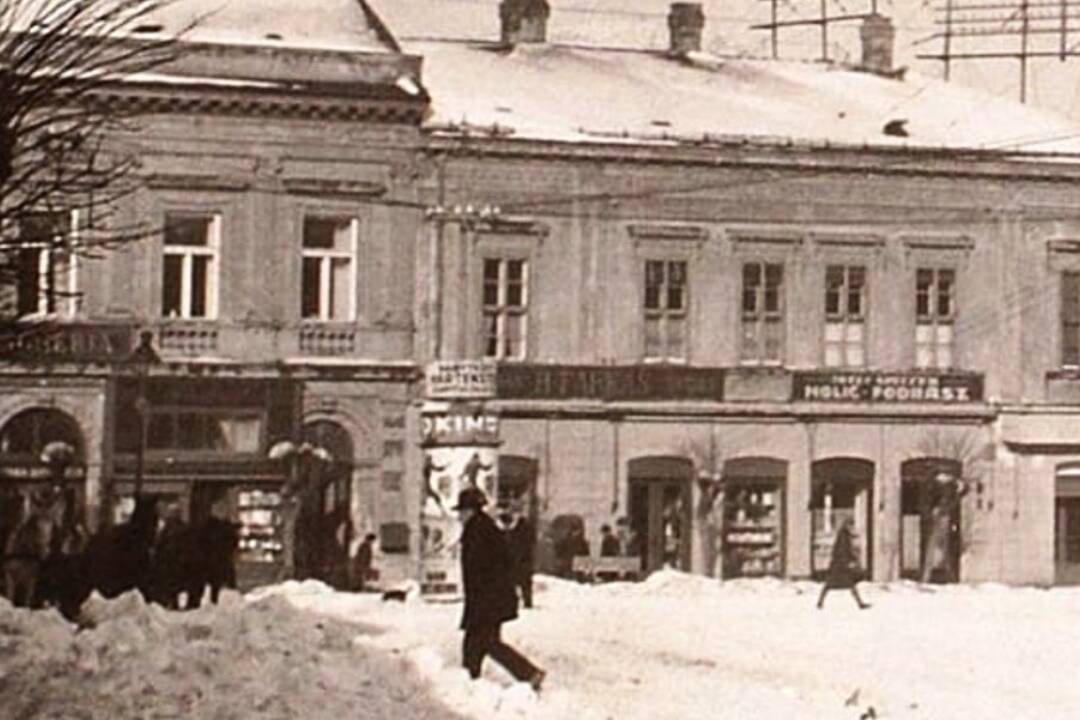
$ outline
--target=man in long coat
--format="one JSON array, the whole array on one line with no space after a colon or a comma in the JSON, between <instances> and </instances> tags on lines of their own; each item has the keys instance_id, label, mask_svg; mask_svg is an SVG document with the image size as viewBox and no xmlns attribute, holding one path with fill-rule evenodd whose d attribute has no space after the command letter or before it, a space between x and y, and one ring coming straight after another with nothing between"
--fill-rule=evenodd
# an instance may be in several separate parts
<instances>
[{"instance_id":1,"label":"man in long coat","mask_svg":"<svg viewBox=\"0 0 1080 720\"><path fill-rule=\"evenodd\" d=\"M473 679L479 678L484 657L489 655L508 670L518 681L529 682L537 692L546 674L500 638L501 624L517 617L517 596L514 579L514 564L504 535L483 508L487 501L483 491L468 486L459 495L456 507L464 526L461 542L461 558L464 589L464 606L461 627L464 631L463 650L463 664Z\"/></svg>"},{"instance_id":2,"label":"man in long coat","mask_svg":"<svg viewBox=\"0 0 1080 720\"><path fill-rule=\"evenodd\" d=\"M822 608L827 592L832 589L849 589L861 610L871 607L861 599L856 587L858 581L857 568L857 559L855 555L852 540L852 530L853 522L851 518L845 518L841 523L835 538L825 582L818 600L817 607Z\"/></svg>"}]
</instances>

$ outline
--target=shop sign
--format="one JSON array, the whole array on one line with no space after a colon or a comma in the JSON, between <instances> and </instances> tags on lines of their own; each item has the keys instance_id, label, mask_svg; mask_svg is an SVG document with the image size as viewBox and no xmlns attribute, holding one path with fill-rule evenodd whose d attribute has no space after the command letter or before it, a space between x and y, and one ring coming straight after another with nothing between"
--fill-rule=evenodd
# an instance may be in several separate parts
<instances>
[{"instance_id":1,"label":"shop sign","mask_svg":"<svg viewBox=\"0 0 1080 720\"><path fill-rule=\"evenodd\" d=\"M591 399L609 401L711 400L720 401L723 397L723 370L716 368L696 368L665 365L590 366L504 364L499 366L496 380L497 397L513 399Z\"/></svg>"},{"instance_id":2,"label":"shop sign","mask_svg":"<svg viewBox=\"0 0 1080 720\"><path fill-rule=\"evenodd\" d=\"M53 325L35 325L17 326L0 331L0 357L15 361L42 362L94 362L105 363L121 359L131 352L133 330L130 325L61 323Z\"/></svg>"},{"instance_id":3,"label":"shop sign","mask_svg":"<svg viewBox=\"0 0 1080 720\"><path fill-rule=\"evenodd\" d=\"M426 397L431 398L485 398L494 397L496 384L496 367L493 362L480 360L456 360L452 361L437 361L429 364L426 374Z\"/></svg>"},{"instance_id":4,"label":"shop sign","mask_svg":"<svg viewBox=\"0 0 1080 720\"><path fill-rule=\"evenodd\" d=\"M46 481L54 479L54 471L46 465L0 465L0 479L24 480L33 481ZM84 479L86 474L86 468L80 465L70 465L64 468L63 476L65 480L73 480L80 481Z\"/></svg>"},{"instance_id":5,"label":"shop sign","mask_svg":"<svg viewBox=\"0 0 1080 720\"><path fill-rule=\"evenodd\" d=\"M968 373L923 373L831 372L795 373L793 385L793 400L800 401L894 403L939 403L944 404L978 402L983 399L983 375Z\"/></svg>"},{"instance_id":6,"label":"shop sign","mask_svg":"<svg viewBox=\"0 0 1080 720\"><path fill-rule=\"evenodd\" d=\"M472 410L465 408L438 413L426 413L421 416L421 440L424 445L494 445L499 443L499 419L497 415L486 412L482 409Z\"/></svg>"}]
</instances>

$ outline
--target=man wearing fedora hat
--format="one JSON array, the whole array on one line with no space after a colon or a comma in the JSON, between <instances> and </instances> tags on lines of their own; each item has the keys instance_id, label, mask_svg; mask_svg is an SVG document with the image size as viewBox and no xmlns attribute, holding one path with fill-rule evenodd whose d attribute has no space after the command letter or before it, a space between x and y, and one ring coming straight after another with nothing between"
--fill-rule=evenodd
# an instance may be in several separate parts
<instances>
[{"instance_id":1,"label":"man wearing fedora hat","mask_svg":"<svg viewBox=\"0 0 1080 720\"><path fill-rule=\"evenodd\" d=\"M467 487L460 492L454 509L459 512L464 527L461 540L461 556L464 591L464 607L461 627L464 631L463 650L463 664L473 679L479 678L484 657L489 655L508 670L517 680L529 683L538 692L546 674L517 651L502 641L500 636L502 623L517 618L517 597L514 574L514 563L506 539L491 517L482 510L488 499L479 488Z\"/></svg>"}]
</instances>

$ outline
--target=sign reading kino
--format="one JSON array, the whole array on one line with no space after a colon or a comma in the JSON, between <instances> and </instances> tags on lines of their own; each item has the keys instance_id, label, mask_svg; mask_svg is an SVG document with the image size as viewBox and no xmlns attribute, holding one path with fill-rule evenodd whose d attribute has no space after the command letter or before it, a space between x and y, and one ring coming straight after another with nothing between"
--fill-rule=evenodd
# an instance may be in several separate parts
<instances>
[{"instance_id":1,"label":"sign reading kino","mask_svg":"<svg viewBox=\"0 0 1080 720\"><path fill-rule=\"evenodd\" d=\"M935 373L813 372L795 374L793 386L793 400L798 401L867 402L878 403L964 403L981 401L983 393L982 376L974 374L948 373Z\"/></svg>"}]
</instances>

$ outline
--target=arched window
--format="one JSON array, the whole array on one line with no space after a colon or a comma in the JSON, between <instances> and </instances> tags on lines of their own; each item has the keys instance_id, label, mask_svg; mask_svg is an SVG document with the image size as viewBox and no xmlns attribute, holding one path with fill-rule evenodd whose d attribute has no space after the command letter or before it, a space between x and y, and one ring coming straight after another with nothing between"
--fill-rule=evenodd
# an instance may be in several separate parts
<instances>
[{"instance_id":1,"label":"arched window","mask_svg":"<svg viewBox=\"0 0 1080 720\"><path fill-rule=\"evenodd\" d=\"M73 451L76 462L81 462L84 457L84 445L79 427L76 421L64 412L49 408L34 408L20 412L8 421L0 431L0 456L4 456L6 460L35 463L40 462L42 452L47 445L54 442L62 442L70 446Z\"/></svg>"}]
</instances>

